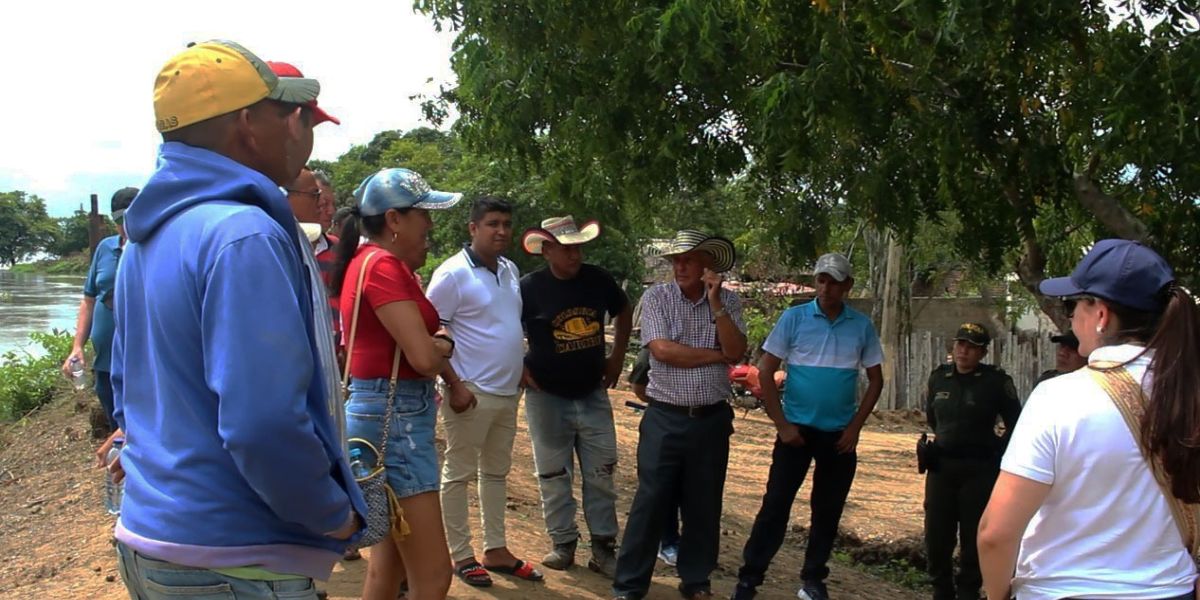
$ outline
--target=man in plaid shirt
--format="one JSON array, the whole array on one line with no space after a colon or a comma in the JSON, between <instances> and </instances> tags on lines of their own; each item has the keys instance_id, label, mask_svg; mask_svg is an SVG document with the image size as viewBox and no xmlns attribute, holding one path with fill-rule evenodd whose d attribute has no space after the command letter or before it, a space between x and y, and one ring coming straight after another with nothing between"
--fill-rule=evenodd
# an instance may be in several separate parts
<instances>
[{"instance_id":1,"label":"man in plaid shirt","mask_svg":"<svg viewBox=\"0 0 1200 600\"><path fill-rule=\"evenodd\" d=\"M675 281L650 288L643 297L641 340L651 353L650 381L647 387L648 407L641 423L638 450L638 486L626 525L625 540L620 548L613 587L615 598L637 600L646 596L656 558L656 543L670 512L680 507L683 524L677 567L681 582L679 588L685 599L711 598L710 575L718 561L722 498L734 414L726 401L731 395L727 366L742 359L747 348L740 298L722 286L722 273L731 269L736 258L732 242L691 230L680 230L662 256L672 259Z\"/></svg>"}]
</instances>

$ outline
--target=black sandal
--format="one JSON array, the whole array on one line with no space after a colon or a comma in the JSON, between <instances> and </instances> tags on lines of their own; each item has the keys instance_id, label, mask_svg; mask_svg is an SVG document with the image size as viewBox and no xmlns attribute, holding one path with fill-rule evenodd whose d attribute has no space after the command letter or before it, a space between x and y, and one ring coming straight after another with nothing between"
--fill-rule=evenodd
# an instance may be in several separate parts
<instances>
[{"instance_id":1,"label":"black sandal","mask_svg":"<svg viewBox=\"0 0 1200 600\"><path fill-rule=\"evenodd\" d=\"M522 560L517 559L513 566L484 566L483 568L489 571L514 576L527 581L540 582L544 580L543 574L528 563Z\"/></svg>"},{"instance_id":2,"label":"black sandal","mask_svg":"<svg viewBox=\"0 0 1200 600\"><path fill-rule=\"evenodd\" d=\"M468 585L475 587L489 587L494 584L488 572L481 564L474 560L469 562L455 568L456 573L461 580Z\"/></svg>"}]
</instances>

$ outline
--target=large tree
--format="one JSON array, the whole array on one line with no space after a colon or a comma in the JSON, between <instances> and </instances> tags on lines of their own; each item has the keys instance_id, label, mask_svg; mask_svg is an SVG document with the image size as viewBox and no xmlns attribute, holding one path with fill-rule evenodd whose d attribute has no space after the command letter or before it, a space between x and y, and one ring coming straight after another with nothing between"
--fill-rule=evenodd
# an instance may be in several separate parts
<instances>
[{"instance_id":1,"label":"large tree","mask_svg":"<svg viewBox=\"0 0 1200 600\"><path fill-rule=\"evenodd\" d=\"M310 166L327 171L335 186L339 205L348 206L353 202L353 191L364 178L382 168L405 167L418 172L436 189L466 193L466 200L450 210L437 212L433 217L435 225L431 235L430 254L421 274L427 277L440 262L458 250L468 237L467 228L470 201L483 194L500 195L514 204L514 246L508 254L525 271L542 266L542 259L525 255L519 247L519 235L525 228L538 225L542 218L571 213L579 222L596 218L603 223L604 232L600 239L588 245L587 260L605 266L619 279L639 280L641 273L640 257L629 249L643 230L635 217L621 212L617 203L605 200L603 195L571 195L569 182L553 182L526 174L502 161L491 159L465 150L456 135L420 127L408 132L388 131L379 133L367 144L353 147L333 162L315 161Z\"/></svg>"},{"instance_id":2,"label":"large tree","mask_svg":"<svg viewBox=\"0 0 1200 600\"><path fill-rule=\"evenodd\" d=\"M75 253L88 251L90 244L90 216L88 212L79 207L70 217L56 219L57 232L54 242L47 247L47 252L55 256L64 257ZM108 237L117 233L115 226L110 218L106 215L101 215L100 238Z\"/></svg>"},{"instance_id":3,"label":"large tree","mask_svg":"<svg viewBox=\"0 0 1200 600\"><path fill-rule=\"evenodd\" d=\"M673 194L731 178L756 186L763 222L777 244L794 258L810 251L837 206L910 238L919 222L952 211L961 226L950 240L960 254L993 273L1013 269L1030 290L1048 273L1063 273L1095 237L1116 236L1145 240L1169 257L1186 278L1195 273L1193 257L1200 248L1200 41L1191 2L1162 0L948 0L944 2L713 0L621 0L613 2L506 0L417 0L416 7L458 32L452 61L459 83L440 98L458 109L457 130L474 149L516 160L541 176L595 189L600 180L626 205L669 200ZM1042 298L1042 310L1061 319L1056 303Z\"/></svg>"},{"instance_id":4,"label":"large tree","mask_svg":"<svg viewBox=\"0 0 1200 600\"><path fill-rule=\"evenodd\" d=\"M0 265L12 266L21 261L47 249L55 240L57 232L56 222L48 216L44 201L39 197L20 191L0 192Z\"/></svg>"}]
</instances>

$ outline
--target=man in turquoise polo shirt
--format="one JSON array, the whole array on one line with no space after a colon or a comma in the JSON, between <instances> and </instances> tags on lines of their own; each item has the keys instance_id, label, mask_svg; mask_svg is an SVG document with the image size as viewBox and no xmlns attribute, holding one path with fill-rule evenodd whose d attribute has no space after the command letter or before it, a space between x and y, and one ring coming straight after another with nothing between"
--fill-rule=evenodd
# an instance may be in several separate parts
<instances>
[{"instance_id":1,"label":"man in turquoise polo shirt","mask_svg":"<svg viewBox=\"0 0 1200 600\"><path fill-rule=\"evenodd\" d=\"M854 282L849 261L839 253L820 256L814 271L817 293L815 301L785 310L764 344L759 365L764 407L778 429L765 495L745 548L734 600L753 599L769 565L784 540L792 505L811 464L815 461L814 480L810 499L812 520L801 577L803 583L798 596L808 600L826 600L828 595L824 581L830 572L827 566L843 510L857 467L856 447L862 427L877 402L882 388L882 349L870 318L844 303ZM773 376L785 360L788 378L783 403ZM857 403L857 382L860 370L865 368L869 383L861 403Z\"/></svg>"}]
</instances>

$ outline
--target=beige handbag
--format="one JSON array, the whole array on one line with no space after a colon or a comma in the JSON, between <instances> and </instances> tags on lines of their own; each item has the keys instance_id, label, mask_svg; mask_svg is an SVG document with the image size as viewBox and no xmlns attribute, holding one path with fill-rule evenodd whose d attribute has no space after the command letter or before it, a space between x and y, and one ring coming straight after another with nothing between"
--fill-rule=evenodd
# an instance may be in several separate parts
<instances>
[{"instance_id":1,"label":"beige handbag","mask_svg":"<svg viewBox=\"0 0 1200 600\"><path fill-rule=\"evenodd\" d=\"M1192 504L1184 502L1172 494L1169 478L1160 461L1147 455L1142 440L1140 424L1147 400L1143 389L1126 368L1120 363L1103 362L1088 366L1089 372L1094 380L1105 390L1123 417L1134 439L1151 469L1162 493L1166 497L1176 524L1184 541L1185 547L1195 558L1200 557L1200 504Z\"/></svg>"}]
</instances>

